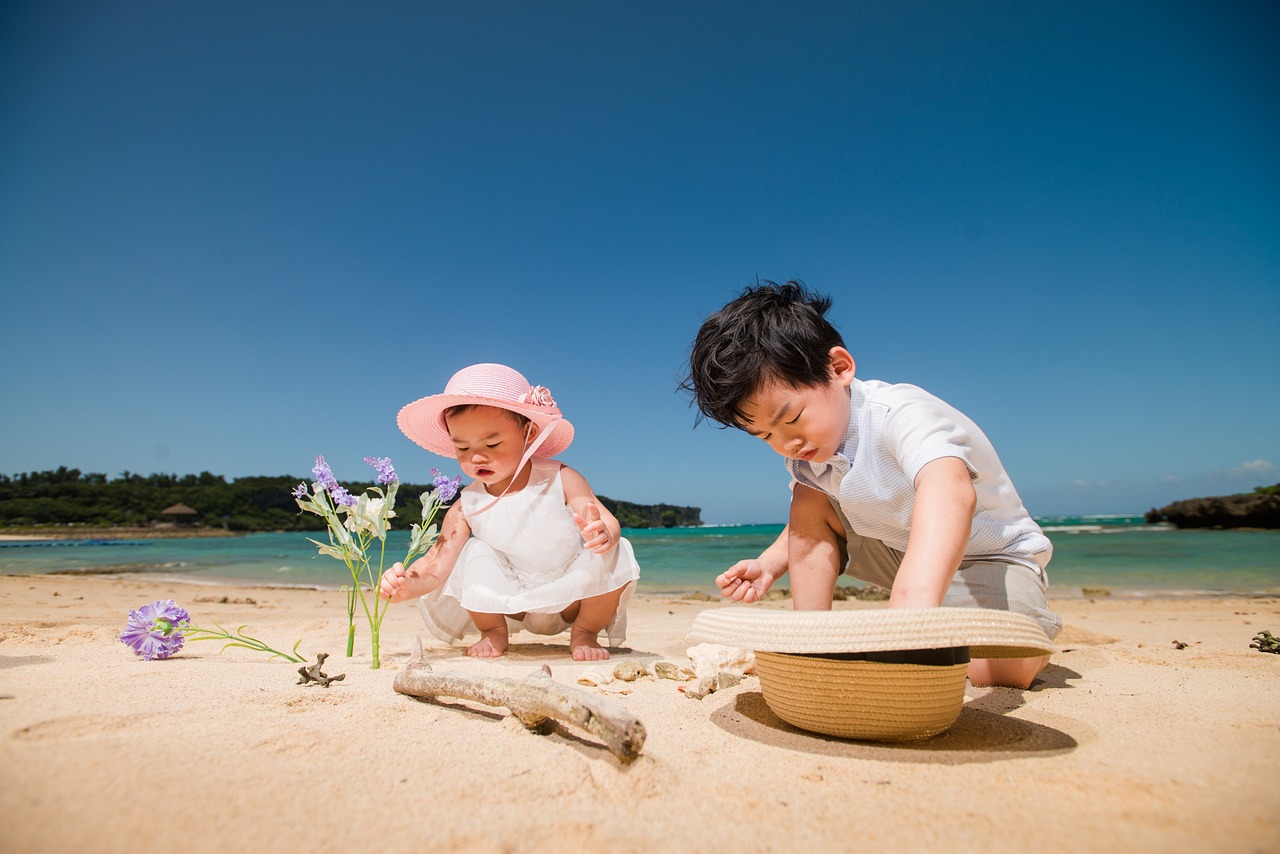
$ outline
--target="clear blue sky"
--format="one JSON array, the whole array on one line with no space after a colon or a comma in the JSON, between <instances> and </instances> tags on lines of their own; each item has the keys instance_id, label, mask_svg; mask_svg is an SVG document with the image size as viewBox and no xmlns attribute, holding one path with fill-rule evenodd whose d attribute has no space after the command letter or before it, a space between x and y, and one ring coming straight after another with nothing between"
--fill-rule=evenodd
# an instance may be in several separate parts
<instances>
[{"instance_id":1,"label":"clear blue sky","mask_svg":"<svg viewBox=\"0 0 1280 854\"><path fill-rule=\"evenodd\" d=\"M317 452L345 479L368 478L363 455L389 455L409 481L455 465L418 449L396 430L395 412L473 361L505 361L552 390L579 432L565 456L603 495L701 506L707 522L783 521L788 497L781 463L758 439L701 425L675 387L698 324L753 280L798 278L836 299L833 312L864 377L917 383L954 404L985 427L1033 514L1140 512L1178 498L1247 490L1280 480L1280 12L1275 2L1037 3L1013 2L451 2L40 2L0 8L0 473L75 467L84 471L307 475Z\"/></svg>"}]
</instances>

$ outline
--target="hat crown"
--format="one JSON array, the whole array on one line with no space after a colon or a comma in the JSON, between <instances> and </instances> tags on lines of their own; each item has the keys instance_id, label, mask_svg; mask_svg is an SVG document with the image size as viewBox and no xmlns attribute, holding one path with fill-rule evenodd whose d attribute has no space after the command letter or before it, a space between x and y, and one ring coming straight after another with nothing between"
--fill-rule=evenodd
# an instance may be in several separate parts
<instances>
[{"instance_id":1,"label":"hat crown","mask_svg":"<svg viewBox=\"0 0 1280 854\"><path fill-rule=\"evenodd\" d=\"M534 387L518 370L496 363L480 363L463 368L454 374L445 386L444 395L450 395L482 398L492 402L503 402L519 406L542 407L554 412L558 412L554 402L543 387Z\"/></svg>"},{"instance_id":2,"label":"hat crown","mask_svg":"<svg viewBox=\"0 0 1280 854\"><path fill-rule=\"evenodd\" d=\"M571 445L574 433L572 424L564 418L549 390L541 386L531 386L523 374L507 366L494 363L472 364L456 372L449 380L443 393L418 399L403 407L397 416L397 423L406 436L424 448L446 457L454 457L456 452L445 421L445 413L449 408L466 405L494 407L513 411L536 423L541 430L531 447L536 455L550 459Z\"/></svg>"}]
</instances>

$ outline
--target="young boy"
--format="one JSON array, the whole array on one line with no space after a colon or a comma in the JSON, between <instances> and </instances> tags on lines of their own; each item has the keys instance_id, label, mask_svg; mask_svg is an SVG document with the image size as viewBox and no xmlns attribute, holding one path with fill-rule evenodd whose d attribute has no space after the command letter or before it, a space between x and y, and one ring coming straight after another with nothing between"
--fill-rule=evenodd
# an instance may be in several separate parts
<instances>
[{"instance_id":1,"label":"young boy","mask_svg":"<svg viewBox=\"0 0 1280 854\"><path fill-rule=\"evenodd\" d=\"M1047 606L1045 569L1053 546L1027 512L988 439L971 419L916 386L855 379L855 362L837 330L824 317L832 302L793 282L750 287L703 324L693 344L689 374L680 387L692 394L702 417L758 437L785 458L793 489L788 526L757 559L739 561L716 579L722 595L745 604L758 601L778 578L790 571L794 607L799 610L829 610L838 575L842 573L890 589L889 607L980 607L1014 611L1033 617L1052 640L1062 623ZM973 684L1028 687L1049 658L971 660L968 674Z\"/></svg>"}]
</instances>

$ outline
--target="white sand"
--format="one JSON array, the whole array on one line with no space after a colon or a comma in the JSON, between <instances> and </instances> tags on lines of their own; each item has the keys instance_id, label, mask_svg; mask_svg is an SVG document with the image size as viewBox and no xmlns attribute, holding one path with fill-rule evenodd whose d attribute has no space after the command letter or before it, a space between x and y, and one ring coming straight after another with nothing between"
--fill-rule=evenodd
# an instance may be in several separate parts
<instances>
[{"instance_id":1,"label":"white sand","mask_svg":"<svg viewBox=\"0 0 1280 854\"><path fill-rule=\"evenodd\" d=\"M1280 851L1280 657L1248 648L1257 630L1280 630L1280 599L1055 601L1067 623L1051 666L1031 691L970 689L965 709L951 731L925 742L895 746L842 741L796 731L770 714L755 678L700 701L686 699L672 681L645 679L616 700L641 718L649 734L640 759L625 765L587 736L566 729L543 737L526 732L503 711L459 703L430 705L392 692L391 684L415 634L423 634L437 667L521 677L548 662L557 680L571 683L587 665L571 663L564 643L530 643L524 634L500 661L470 660L428 638L412 606L395 606L384 627L384 669L372 672L363 631L356 659L344 659L345 606L338 592L231 587L207 588L143 580L0 576L0 851L310 851L833 851ZM191 611L194 621L238 627L286 647L302 636L304 652L329 651L328 673L347 677L329 689L297 686L296 666L211 643L191 643L170 661L143 662L116 640L129 608L171 596ZM641 595L632 607L629 657L645 662L683 658L690 622L705 604Z\"/></svg>"}]
</instances>

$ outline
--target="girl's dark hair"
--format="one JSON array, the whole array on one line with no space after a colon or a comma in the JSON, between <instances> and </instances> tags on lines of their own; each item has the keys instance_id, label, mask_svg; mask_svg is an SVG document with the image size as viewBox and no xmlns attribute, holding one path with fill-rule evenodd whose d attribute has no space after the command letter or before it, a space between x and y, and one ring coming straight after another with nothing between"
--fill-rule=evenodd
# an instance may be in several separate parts
<instances>
[{"instance_id":1,"label":"girl's dark hair","mask_svg":"<svg viewBox=\"0 0 1280 854\"><path fill-rule=\"evenodd\" d=\"M692 346L688 373L678 388L691 394L700 416L724 426L741 427L745 419L741 406L766 380L775 380L796 388L819 386L830 379L830 349L845 345L838 331L824 316L831 306L831 298L811 292L798 280L782 284L766 281L745 289L740 296L704 321Z\"/></svg>"},{"instance_id":2,"label":"girl's dark hair","mask_svg":"<svg viewBox=\"0 0 1280 854\"><path fill-rule=\"evenodd\" d=\"M449 407L443 410L442 416L447 425L448 419L455 415L481 407L501 410L509 415L515 422L518 426L522 428L529 423L530 419L520 413L501 407L482 404L461 404Z\"/></svg>"}]
</instances>

